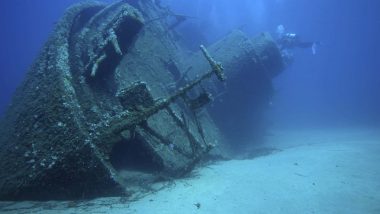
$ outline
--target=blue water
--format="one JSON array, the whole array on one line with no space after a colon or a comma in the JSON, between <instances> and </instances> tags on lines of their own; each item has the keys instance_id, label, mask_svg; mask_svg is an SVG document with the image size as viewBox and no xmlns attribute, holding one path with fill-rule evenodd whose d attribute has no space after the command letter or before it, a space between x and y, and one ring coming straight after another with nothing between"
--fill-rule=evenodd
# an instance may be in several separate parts
<instances>
[{"instance_id":1,"label":"blue water","mask_svg":"<svg viewBox=\"0 0 380 214\"><path fill-rule=\"evenodd\" d=\"M350 125L363 126L380 124L380 61L378 57L380 53L380 15L378 11L380 3L374 0L354 1L325 0L317 1L295 0L210 0L206 1L166 0L163 4L167 3L176 13L197 17L189 20L188 26L192 24L202 31L204 36L204 43L211 43L237 27L252 36L264 30L275 33L276 25L283 24L289 32L297 33L303 40L321 41L322 45L318 50L316 55L312 55L310 50L295 50L295 63L275 79L276 96L273 103L271 116L278 126L321 126ZM20 83L57 21L69 5L79 1L71 0L60 0L56 1L44 0L13 0L0 2L1 13L0 18L1 45L0 54L0 112L2 116L10 101L14 90Z\"/></svg>"},{"instance_id":2,"label":"blue water","mask_svg":"<svg viewBox=\"0 0 380 214\"><path fill-rule=\"evenodd\" d=\"M320 0L316 1L302 0L162 0L162 5L168 5L175 13L195 17L186 21L178 30L185 32L190 29L198 32L193 41L188 41L189 45L211 44L235 29L241 30L251 37L263 31L270 32L275 38L277 26L281 24L290 32L298 34L302 40L322 42L314 55L310 49L293 49L295 62L273 80L275 92L270 109L266 114L273 130L296 130L296 134L292 133L290 138L297 134L299 129L319 130L358 129L368 131L377 137L380 123L380 0ZM68 7L79 0L2 0L0 6L0 117L2 117L10 103L15 90L23 80L28 69L36 58L56 23ZM345 154L358 158L366 155L364 147L355 146L355 152ZM328 137L313 133L312 142L320 142L320 138L327 139L340 138L339 133ZM358 168L364 169L369 164L358 161ZM370 143L376 145L376 151L380 151L376 143L378 138L373 138ZM336 151L345 150L347 147L333 147ZM378 160L376 154L371 153L371 160ZM346 175L355 182L356 177L351 176L351 171ZM346 166L350 165L353 161L344 159ZM349 135L343 139L349 141L354 138ZM343 159L341 153L336 153L339 157ZM360 184L355 187L362 190ZM322 153L320 148L315 149ZM303 135L303 139L309 139Z\"/></svg>"}]
</instances>

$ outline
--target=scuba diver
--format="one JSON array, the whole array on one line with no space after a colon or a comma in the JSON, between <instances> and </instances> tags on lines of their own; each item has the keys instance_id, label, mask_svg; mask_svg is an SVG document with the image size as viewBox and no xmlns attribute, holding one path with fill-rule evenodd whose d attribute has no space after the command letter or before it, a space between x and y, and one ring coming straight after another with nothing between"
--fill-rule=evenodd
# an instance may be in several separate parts
<instances>
[{"instance_id":1,"label":"scuba diver","mask_svg":"<svg viewBox=\"0 0 380 214\"><path fill-rule=\"evenodd\" d=\"M317 54L316 53L317 46L321 44L319 41L311 42L302 41L298 35L294 33L286 33L283 25L279 25L277 28L277 44L279 48L281 51L282 56L286 64L291 64L293 61L293 53L289 51L290 49L299 48L311 48L312 52L313 55Z\"/></svg>"},{"instance_id":2,"label":"scuba diver","mask_svg":"<svg viewBox=\"0 0 380 214\"><path fill-rule=\"evenodd\" d=\"M281 50L287 49L300 48L311 48L312 50L313 55L316 54L316 49L317 45L320 45L320 42L308 42L302 41L298 35L294 33L285 33L285 29L283 25L279 25L277 28L277 33L278 37L277 42Z\"/></svg>"}]
</instances>

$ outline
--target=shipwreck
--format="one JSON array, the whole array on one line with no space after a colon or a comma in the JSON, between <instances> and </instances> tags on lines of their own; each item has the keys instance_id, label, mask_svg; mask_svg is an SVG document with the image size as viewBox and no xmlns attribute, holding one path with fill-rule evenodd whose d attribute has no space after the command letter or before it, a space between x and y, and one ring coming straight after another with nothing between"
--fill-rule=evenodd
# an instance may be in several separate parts
<instances>
[{"instance_id":1,"label":"shipwreck","mask_svg":"<svg viewBox=\"0 0 380 214\"><path fill-rule=\"evenodd\" d=\"M15 94L12 102L0 126L0 200L35 200L74 199L121 195L131 196L147 189L155 182L180 177L190 173L196 165L211 153L222 155L231 138L253 132L238 124L247 119L245 115L253 111L260 112L273 94L271 79L284 69L280 52L269 34L264 33L252 39L239 31L234 31L216 43L205 47L200 45L199 51L190 54L174 34L176 25L167 20L173 13L149 0L121 1L109 5L97 2L78 3L69 8L58 23L29 72ZM222 103L215 102L216 96L224 98Z\"/></svg>"}]
</instances>

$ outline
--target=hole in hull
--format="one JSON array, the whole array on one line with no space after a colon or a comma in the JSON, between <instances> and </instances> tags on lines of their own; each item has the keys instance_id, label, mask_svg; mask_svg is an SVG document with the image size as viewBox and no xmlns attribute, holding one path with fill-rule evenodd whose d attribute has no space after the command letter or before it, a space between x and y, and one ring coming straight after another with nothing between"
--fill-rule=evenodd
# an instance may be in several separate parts
<instances>
[{"instance_id":1,"label":"hole in hull","mask_svg":"<svg viewBox=\"0 0 380 214\"><path fill-rule=\"evenodd\" d=\"M116 170L120 171L124 170L133 171L138 171L142 172L151 173L161 171L163 167L160 160L155 156L142 138L136 136L134 139L127 140L123 140L115 144L113 148L111 153L110 158L111 163Z\"/></svg>"}]
</instances>

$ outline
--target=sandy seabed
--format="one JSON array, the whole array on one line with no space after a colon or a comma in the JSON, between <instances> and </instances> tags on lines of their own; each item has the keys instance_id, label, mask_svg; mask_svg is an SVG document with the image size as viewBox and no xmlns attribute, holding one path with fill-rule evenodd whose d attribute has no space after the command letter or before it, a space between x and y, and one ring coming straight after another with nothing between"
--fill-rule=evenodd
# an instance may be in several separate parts
<instances>
[{"instance_id":1,"label":"sandy seabed","mask_svg":"<svg viewBox=\"0 0 380 214\"><path fill-rule=\"evenodd\" d=\"M306 214L319 213L356 213L360 214L369 213L380 214L380 129L366 129L307 130L276 131L269 138L266 147L279 149L278 151L268 155L252 159L224 161L197 169L194 176L176 181L162 190L134 202L125 202L120 197L108 198L101 198L89 201L75 202L0 202L0 213L13 213L17 214L30 213L46 214L103 213L117 214L138 213L178 213L182 214L205 213L243 213L267 214L278 213Z\"/></svg>"}]
</instances>

